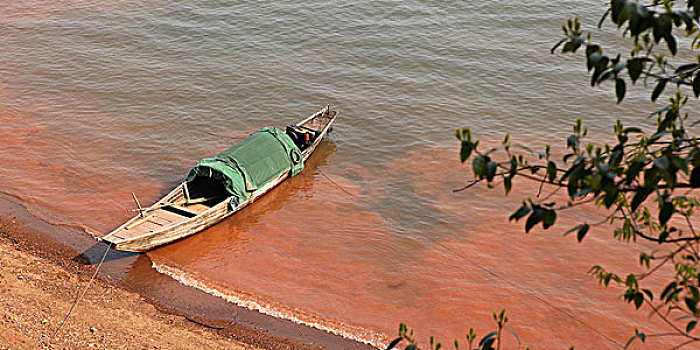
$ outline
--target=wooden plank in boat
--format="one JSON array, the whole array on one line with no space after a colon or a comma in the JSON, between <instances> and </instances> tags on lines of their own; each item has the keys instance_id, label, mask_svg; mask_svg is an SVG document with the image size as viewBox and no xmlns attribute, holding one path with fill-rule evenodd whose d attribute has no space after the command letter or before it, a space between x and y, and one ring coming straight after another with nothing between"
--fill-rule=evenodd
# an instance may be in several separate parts
<instances>
[{"instance_id":1,"label":"wooden plank in boat","mask_svg":"<svg viewBox=\"0 0 700 350\"><path fill-rule=\"evenodd\" d=\"M161 209L154 211L154 216L151 220L159 223L163 225L172 225L183 221L187 219L187 217L166 210Z\"/></svg>"},{"instance_id":2,"label":"wooden plank in boat","mask_svg":"<svg viewBox=\"0 0 700 350\"><path fill-rule=\"evenodd\" d=\"M190 211L194 212L198 214L201 214L207 210L211 208L211 207L208 206L203 204L189 204L184 207L184 208Z\"/></svg>"},{"instance_id":3,"label":"wooden plank in boat","mask_svg":"<svg viewBox=\"0 0 700 350\"><path fill-rule=\"evenodd\" d=\"M164 210L160 209L152 212L142 218L140 218L129 225L119 234L123 235L127 235L130 237L123 237L128 238L138 236L141 233L146 233L152 230L158 230L162 227L172 225L187 219L187 217ZM139 234L135 234L131 231L138 231Z\"/></svg>"},{"instance_id":4,"label":"wooden plank in boat","mask_svg":"<svg viewBox=\"0 0 700 350\"><path fill-rule=\"evenodd\" d=\"M130 230L147 221L156 214L150 213L146 215L139 218L125 227L125 230Z\"/></svg>"},{"instance_id":5,"label":"wooden plank in boat","mask_svg":"<svg viewBox=\"0 0 700 350\"><path fill-rule=\"evenodd\" d=\"M128 230L122 230L119 234L126 239L140 236L144 234L150 233L152 231L157 231L163 228L163 226L155 224L149 221L144 221L134 226Z\"/></svg>"}]
</instances>

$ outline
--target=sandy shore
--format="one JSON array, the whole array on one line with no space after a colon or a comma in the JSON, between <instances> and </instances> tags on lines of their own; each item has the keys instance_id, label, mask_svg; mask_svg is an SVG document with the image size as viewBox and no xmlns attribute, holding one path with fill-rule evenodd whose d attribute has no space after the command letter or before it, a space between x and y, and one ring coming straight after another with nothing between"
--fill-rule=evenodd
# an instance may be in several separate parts
<instances>
[{"instance_id":1,"label":"sandy shore","mask_svg":"<svg viewBox=\"0 0 700 350\"><path fill-rule=\"evenodd\" d=\"M191 306L154 299L152 295L141 293L138 287L116 285L100 278L94 280L64 326L50 344L48 340L58 327L79 293L84 290L93 274L95 266L78 262L76 251L56 241L46 232L57 227L36 220L14 201L3 195L0 199L0 350L13 349L253 349L371 349L367 346L314 329L264 315L220 301L213 297L185 287L168 286L170 292L179 289L184 299L192 302ZM229 318L213 316L211 311L206 313L197 303L209 298L207 303L224 315L236 315L236 322L228 323ZM149 269L150 278L162 278L177 286L177 283ZM205 326L201 324L217 327L226 326L223 330Z\"/></svg>"},{"instance_id":2,"label":"sandy shore","mask_svg":"<svg viewBox=\"0 0 700 350\"><path fill-rule=\"evenodd\" d=\"M256 347L238 342L190 322L183 317L162 313L138 295L124 290L96 279L51 344L48 340L70 308L77 294L86 287L91 276L88 271L78 271L39 255L21 242L10 238L13 226L5 224L0 227L3 236L0 240L0 349L24 349L39 348L64 349L252 349Z\"/></svg>"}]
</instances>

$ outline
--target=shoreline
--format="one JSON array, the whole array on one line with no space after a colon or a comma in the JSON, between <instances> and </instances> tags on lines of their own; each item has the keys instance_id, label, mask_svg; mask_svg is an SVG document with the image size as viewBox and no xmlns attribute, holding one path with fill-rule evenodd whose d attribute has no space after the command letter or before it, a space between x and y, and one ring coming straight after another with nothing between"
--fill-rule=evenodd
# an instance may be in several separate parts
<instances>
[{"instance_id":1,"label":"shoreline","mask_svg":"<svg viewBox=\"0 0 700 350\"><path fill-rule=\"evenodd\" d=\"M192 325L182 317L163 313L139 295L124 290L98 279L94 281L63 327L55 338L51 338L70 308L76 295L89 284L90 275L84 271L74 271L69 267L46 258L20 241L11 237L12 227L2 224L1 228L0 247L2 306L0 310L0 349L20 349L33 348L56 349L123 349L128 348L157 349L161 348L184 349L192 345L198 348L225 349L259 349Z\"/></svg>"},{"instance_id":2,"label":"shoreline","mask_svg":"<svg viewBox=\"0 0 700 350\"><path fill-rule=\"evenodd\" d=\"M56 338L57 344L43 346L52 349L71 348L99 349L124 348L191 348L195 341L202 342L196 348L259 349L374 349L373 347L313 328L263 314L228 303L213 296L183 285L153 270L150 259L140 254L129 271L137 277L119 282L101 271ZM82 252L58 242L49 232L59 228L36 218L22 206L6 196L0 196L0 269L3 294L13 296L0 302L0 337L1 349L22 349L22 342L46 340L55 330L73 302L79 286L81 293L94 272L93 257L101 258L105 246L88 237L77 238L77 246L92 242L93 246ZM166 339L167 344L145 335L138 329L150 326ZM104 330L100 325L106 322L118 326ZM135 323L125 318L127 314L139 320ZM35 305L33 309L17 308L23 305ZM111 295L110 299L100 299L100 295ZM33 261L29 265L22 261ZM113 303L117 295L119 302Z\"/></svg>"}]
</instances>

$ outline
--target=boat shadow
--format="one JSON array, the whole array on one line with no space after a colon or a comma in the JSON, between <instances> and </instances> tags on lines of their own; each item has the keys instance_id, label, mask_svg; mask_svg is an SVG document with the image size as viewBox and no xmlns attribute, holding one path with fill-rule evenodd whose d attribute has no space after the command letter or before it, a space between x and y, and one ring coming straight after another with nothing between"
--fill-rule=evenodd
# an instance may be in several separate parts
<instances>
[{"instance_id":1,"label":"boat shadow","mask_svg":"<svg viewBox=\"0 0 700 350\"><path fill-rule=\"evenodd\" d=\"M245 208L239 213L193 236L189 236L158 248L159 249L174 245L183 240L196 242L206 236L208 240L215 236L214 232L223 231L223 237L232 238L231 232L238 232L257 222L267 213L278 210L292 197L299 192L308 191L313 187L316 169L324 166L336 147L334 143L323 140L313 155L305 165L306 170L284 182L264 196L256 203ZM142 253L128 252L111 249L104 255L109 244L103 241L99 241L70 260L83 265L98 265L104 256L104 263L138 256ZM168 186L164 191L169 192Z\"/></svg>"},{"instance_id":2,"label":"boat shadow","mask_svg":"<svg viewBox=\"0 0 700 350\"><path fill-rule=\"evenodd\" d=\"M229 253L244 246L248 240L240 233L250 231L251 228L272 213L282 209L294 201L312 193L317 179L317 169L323 167L334 152L336 147L334 143L324 140L305 164L304 170L297 175L283 182L250 205L245 207L233 215L210 227L196 234L149 251L149 257L153 258L153 253L160 259L165 258L172 259L177 255L178 264L185 265L191 260L195 260L204 255L208 254L214 250L219 250L226 246Z\"/></svg>"},{"instance_id":3,"label":"boat shadow","mask_svg":"<svg viewBox=\"0 0 700 350\"><path fill-rule=\"evenodd\" d=\"M95 265L100 264L104 255L104 262L106 262L139 256L139 253L120 251L116 250L110 248L110 244L102 241L99 241L70 260L82 265ZM106 248L110 251L105 252Z\"/></svg>"}]
</instances>

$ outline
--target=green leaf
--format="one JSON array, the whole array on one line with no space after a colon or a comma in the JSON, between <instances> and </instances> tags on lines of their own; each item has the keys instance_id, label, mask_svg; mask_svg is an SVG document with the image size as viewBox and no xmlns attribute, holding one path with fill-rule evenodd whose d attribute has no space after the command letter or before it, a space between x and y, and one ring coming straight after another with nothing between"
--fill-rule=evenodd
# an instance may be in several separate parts
<instances>
[{"instance_id":1,"label":"green leaf","mask_svg":"<svg viewBox=\"0 0 700 350\"><path fill-rule=\"evenodd\" d=\"M486 160L484 156L478 155L480 156L475 157L472 164L474 173L477 177L481 178L485 175L486 165Z\"/></svg>"},{"instance_id":2,"label":"green leaf","mask_svg":"<svg viewBox=\"0 0 700 350\"><path fill-rule=\"evenodd\" d=\"M636 191L631 203L630 206L632 212L636 211L639 207L646 199L648 195L648 193L646 189L641 189Z\"/></svg>"},{"instance_id":3,"label":"green leaf","mask_svg":"<svg viewBox=\"0 0 700 350\"><path fill-rule=\"evenodd\" d=\"M486 164L486 177L487 181L491 182L495 176L498 165L496 162L492 161L488 161Z\"/></svg>"},{"instance_id":4,"label":"green leaf","mask_svg":"<svg viewBox=\"0 0 700 350\"><path fill-rule=\"evenodd\" d=\"M668 15L664 14L658 16L657 20L654 22L652 34L653 34L654 40L657 44L661 38L666 38L671 35L672 27L672 23L671 19Z\"/></svg>"},{"instance_id":5,"label":"green leaf","mask_svg":"<svg viewBox=\"0 0 700 350\"><path fill-rule=\"evenodd\" d=\"M668 47L670 52L674 55L677 53L677 43L674 36L669 34L665 38Z\"/></svg>"},{"instance_id":6,"label":"green leaf","mask_svg":"<svg viewBox=\"0 0 700 350\"><path fill-rule=\"evenodd\" d=\"M661 206L659 214L659 222L662 226L663 225L668 222L668 221L672 215L674 210L674 205L669 201L662 201Z\"/></svg>"},{"instance_id":7,"label":"green leaf","mask_svg":"<svg viewBox=\"0 0 700 350\"><path fill-rule=\"evenodd\" d=\"M499 148L494 148L496 147L492 148L488 151L485 153L483 154L486 156L490 155L490 154L495 152L499 150Z\"/></svg>"},{"instance_id":8,"label":"green leaf","mask_svg":"<svg viewBox=\"0 0 700 350\"><path fill-rule=\"evenodd\" d=\"M535 209L530 215L526 221L525 230L527 234L532 228L533 227L542 220L542 214L543 214L541 209Z\"/></svg>"},{"instance_id":9,"label":"green leaf","mask_svg":"<svg viewBox=\"0 0 700 350\"><path fill-rule=\"evenodd\" d=\"M479 341L479 345L481 346L488 341L495 337L498 333L497 331L493 331L485 336Z\"/></svg>"},{"instance_id":10,"label":"green leaf","mask_svg":"<svg viewBox=\"0 0 700 350\"><path fill-rule=\"evenodd\" d=\"M569 41L565 43L562 50L562 53L574 52L575 50L575 45L573 42Z\"/></svg>"},{"instance_id":11,"label":"green leaf","mask_svg":"<svg viewBox=\"0 0 700 350\"><path fill-rule=\"evenodd\" d=\"M675 281L670 283L665 287L660 296L661 299L666 301L667 302L668 302L675 296L677 287L677 281L676 283Z\"/></svg>"},{"instance_id":12,"label":"green leaf","mask_svg":"<svg viewBox=\"0 0 700 350\"><path fill-rule=\"evenodd\" d=\"M481 348L482 349L475 349L478 350L494 350L493 344L495 343L495 339L492 338L485 342L484 343Z\"/></svg>"},{"instance_id":13,"label":"green leaf","mask_svg":"<svg viewBox=\"0 0 700 350\"><path fill-rule=\"evenodd\" d=\"M606 56L602 56L594 65L595 68L593 73L591 76L591 86L595 86L599 81L600 83L599 78L606 68L609 62L609 58Z\"/></svg>"},{"instance_id":14,"label":"green leaf","mask_svg":"<svg viewBox=\"0 0 700 350\"><path fill-rule=\"evenodd\" d=\"M615 202L618 196L619 191L618 187L612 186L606 190L604 197L604 204L606 208L610 208Z\"/></svg>"},{"instance_id":15,"label":"green leaf","mask_svg":"<svg viewBox=\"0 0 700 350\"><path fill-rule=\"evenodd\" d=\"M598 63L602 58L602 54L598 51L591 51L590 54L587 54L587 65L588 71L592 70ZM589 46L589 48L591 47L593 46Z\"/></svg>"},{"instance_id":16,"label":"green leaf","mask_svg":"<svg viewBox=\"0 0 700 350\"><path fill-rule=\"evenodd\" d=\"M660 79L653 91L651 96L651 100L652 102L656 101L656 100L663 91L665 88L667 81L666 79Z\"/></svg>"},{"instance_id":17,"label":"green leaf","mask_svg":"<svg viewBox=\"0 0 700 350\"><path fill-rule=\"evenodd\" d=\"M464 140L461 145L460 155L460 159L463 164L470 156L472 151L472 146L471 142Z\"/></svg>"},{"instance_id":18,"label":"green leaf","mask_svg":"<svg viewBox=\"0 0 700 350\"><path fill-rule=\"evenodd\" d=\"M566 236L571 233L580 229L584 226L584 224L580 224L570 229L563 234L563 236Z\"/></svg>"},{"instance_id":19,"label":"green leaf","mask_svg":"<svg viewBox=\"0 0 700 350\"><path fill-rule=\"evenodd\" d=\"M700 72L697 72L693 81L693 91L696 98L700 96Z\"/></svg>"},{"instance_id":20,"label":"green leaf","mask_svg":"<svg viewBox=\"0 0 700 350\"><path fill-rule=\"evenodd\" d=\"M599 84L615 76L615 72L613 70L610 70L606 71L598 78L597 83Z\"/></svg>"},{"instance_id":21,"label":"green leaf","mask_svg":"<svg viewBox=\"0 0 700 350\"><path fill-rule=\"evenodd\" d=\"M679 75L688 73L700 67L700 64L696 63L692 63L690 64L686 64L682 65L675 70L675 74L679 74Z\"/></svg>"},{"instance_id":22,"label":"green leaf","mask_svg":"<svg viewBox=\"0 0 700 350\"><path fill-rule=\"evenodd\" d=\"M691 285L687 287L690 289L693 299L694 300L700 300L700 292L696 286Z\"/></svg>"},{"instance_id":23,"label":"green leaf","mask_svg":"<svg viewBox=\"0 0 700 350\"><path fill-rule=\"evenodd\" d=\"M697 321L693 320L694 321L690 321L686 326L686 333L690 333L696 326L697 325Z\"/></svg>"},{"instance_id":24,"label":"green leaf","mask_svg":"<svg viewBox=\"0 0 700 350\"><path fill-rule=\"evenodd\" d=\"M386 349L386 350L390 350L394 348L400 341L401 343L402 338L401 337L394 339L388 346Z\"/></svg>"},{"instance_id":25,"label":"green leaf","mask_svg":"<svg viewBox=\"0 0 700 350\"><path fill-rule=\"evenodd\" d=\"M685 24L687 29L689 32L693 26L693 17L692 12L680 11L679 16L680 14L681 21L682 19Z\"/></svg>"},{"instance_id":26,"label":"green leaf","mask_svg":"<svg viewBox=\"0 0 700 350\"><path fill-rule=\"evenodd\" d=\"M624 347L625 349L629 347L629 345L636 339L640 339L644 344L646 337L647 336L643 333L637 333L636 335L631 337L627 342ZM636 332L636 329L635 330Z\"/></svg>"},{"instance_id":27,"label":"green leaf","mask_svg":"<svg viewBox=\"0 0 700 350\"><path fill-rule=\"evenodd\" d=\"M514 213L509 217L509 221L511 221L516 220L516 221L525 216L531 211L531 208L527 207L524 205L523 205Z\"/></svg>"},{"instance_id":28,"label":"green leaf","mask_svg":"<svg viewBox=\"0 0 700 350\"><path fill-rule=\"evenodd\" d=\"M617 103L619 104L624 98L626 90L625 81L622 79L617 78L619 79L616 79L616 85L615 89L616 91Z\"/></svg>"},{"instance_id":29,"label":"green leaf","mask_svg":"<svg viewBox=\"0 0 700 350\"><path fill-rule=\"evenodd\" d=\"M700 166L695 166L692 171L690 175L690 185L692 188L696 188L700 187Z\"/></svg>"},{"instance_id":30,"label":"green leaf","mask_svg":"<svg viewBox=\"0 0 700 350\"><path fill-rule=\"evenodd\" d=\"M697 314L697 301L687 297L684 300L686 305L690 311L694 314Z\"/></svg>"},{"instance_id":31,"label":"green leaf","mask_svg":"<svg viewBox=\"0 0 700 350\"><path fill-rule=\"evenodd\" d=\"M579 184L578 184L580 176L579 173L573 173L567 184L567 192L569 196L574 200L575 196L579 191Z\"/></svg>"},{"instance_id":32,"label":"green leaf","mask_svg":"<svg viewBox=\"0 0 700 350\"><path fill-rule=\"evenodd\" d=\"M644 296L642 293L638 292L634 294L633 298L636 309L639 309L642 305L644 300Z\"/></svg>"},{"instance_id":33,"label":"green leaf","mask_svg":"<svg viewBox=\"0 0 700 350\"><path fill-rule=\"evenodd\" d=\"M517 334L511 327L507 326L505 328L511 332L516 339L519 346L521 343L521 341L518 335Z\"/></svg>"},{"instance_id":34,"label":"green leaf","mask_svg":"<svg viewBox=\"0 0 700 350\"><path fill-rule=\"evenodd\" d=\"M650 137L649 140L650 143L655 142L662 138L665 135L669 134L669 132L664 130L665 131L661 131L657 132Z\"/></svg>"},{"instance_id":35,"label":"green leaf","mask_svg":"<svg viewBox=\"0 0 700 350\"><path fill-rule=\"evenodd\" d=\"M555 223L556 219L556 213L554 210L548 209L543 211L542 217L543 227L545 229L547 229Z\"/></svg>"},{"instance_id":36,"label":"green leaf","mask_svg":"<svg viewBox=\"0 0 700 350\"><path fill-rule=\"evenodd\" d=\"M612 0L611 3L612 15L611 17L614 23L620 26L627 20L628 16L626 13L625 8L626 1L622 0Z\"/></svg>"},{"instance_id":37,"label":"green leaf","mask_svg":"<svg viewBox=\"0 0 700 350\"><path fill-rule=\"evenodd\" d=\"M549 161L547 167L547 175L550 182L553 182L556 178L556 172L557 170L556 165L553 161Z\"/></svg>"},{"instance_id":38,"label":"green leaf","mask_svg":"<svg viewBox=\"0 0 700 350\"><path fill-rule=\"evenodd\" d=\"M632 36L637 36L648 29L652 27L656 22L652 15L646 7L642 5L637 3L635 4L631 5L637 9L631 10L629 20L629 24L628 28ZM629 4L632 2L628 2L628 6Z\"/></svg>"},{"instance_id":39,"label":"green leaf","mask_svg":"<svg viewBox=\"0 0 700 350\"><path fill-rule=\"evenodd\" d=\"M418 350L418 349L417 345L413 344L411 344L407 346L406 345L405 350Z\"/></svg>"},{"instance_id":40,"label":"green leaf","mask_svg":"<svg viewBox=\"0 0 700 350\"><path fill-rule=\"evenodd\" d=\"M633 83L635 83L641 74L644 68L644 59L638 58L632 58L627 61L628 72Z\"/></svg>"},{"instance_id":41,"label":"green leaf","mask_svg":"<svg viewBox=\"0 0 700 350\"><path fill-rule=\"evenodd\" d=\"M512 182L511 177L504 177L504 182L503 180L505 192L506 196L511 190L512 186Z\"/></svg>"},{"instance_id":42,"label":"green leaf","mask_svg":"<svg viewBox=\"0 0 700 350\"><path fill-rule=\"evenodd\" d=\"M588 224L582 224L584 225L580 225L580 227L578 230L577 234L577 238L578 242L581 242L587 233L590 227Z\"/></svg>"}]
</instances>

